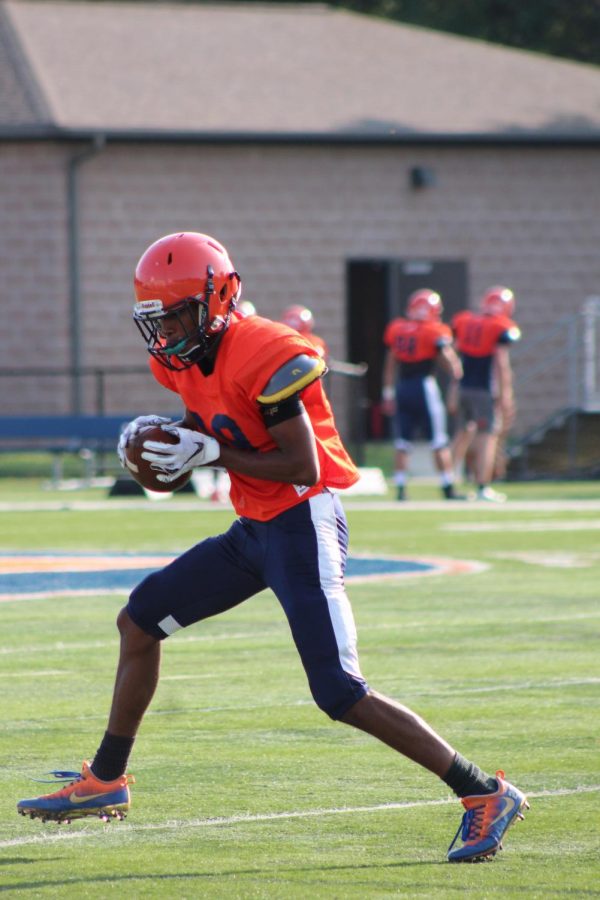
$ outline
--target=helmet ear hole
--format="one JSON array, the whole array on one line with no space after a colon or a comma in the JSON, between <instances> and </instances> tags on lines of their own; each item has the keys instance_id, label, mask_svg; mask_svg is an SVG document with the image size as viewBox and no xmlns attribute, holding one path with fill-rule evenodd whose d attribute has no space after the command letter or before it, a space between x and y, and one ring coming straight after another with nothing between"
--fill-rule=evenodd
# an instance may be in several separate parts
<instances>
[{"instance_id":1,"label":"helmet ear hole","mask_svg":"<svg viewBox=\"0 0 600 900\"><path fill-rule=\"evenodd\" d=\"M228 290L228 286L224 284L220 291L220 297L223 302L226 298Z\"/></svg>"}]
</instances>

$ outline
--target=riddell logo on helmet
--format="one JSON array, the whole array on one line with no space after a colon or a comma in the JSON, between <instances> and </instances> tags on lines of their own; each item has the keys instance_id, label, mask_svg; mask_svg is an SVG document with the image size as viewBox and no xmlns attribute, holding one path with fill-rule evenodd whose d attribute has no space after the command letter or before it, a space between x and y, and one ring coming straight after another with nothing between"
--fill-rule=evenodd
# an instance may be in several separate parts
<instances>
[{"instance_id":1,"label":"riddell logo on helmet","mask_svg":"<svg viewBox=\"0 0 600 900\"><path fill-rule=\"evenodd\" d=\"M164 311L163 301L159 299L151 299L149 300L144 300L136 302L135 307L136 314L141 315L151 315L162 314Z\"/></svg>"}]
</instances>

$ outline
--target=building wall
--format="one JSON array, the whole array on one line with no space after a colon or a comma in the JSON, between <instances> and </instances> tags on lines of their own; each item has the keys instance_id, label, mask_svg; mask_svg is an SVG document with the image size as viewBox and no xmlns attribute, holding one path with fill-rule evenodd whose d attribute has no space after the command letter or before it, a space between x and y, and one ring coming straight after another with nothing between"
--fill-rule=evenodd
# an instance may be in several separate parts
<instances>
[{"instance_id":1,"label":"building wall","mask_svg":"<svg viewBox=\"0 0 600 900\"><path fill-rule=\"evenodd\" d=\"M65 188L64 149L46 144L17 145L0 143L0 293L4 322L1 333L0 369L67 364L69 335L66 237L67 229ZM36 407L56 411L63 406L67 380L1 378L0 383L0 411L14 413Z\"/></svg>"},{"instance_id":2,"label":"building wall","mask_svg":"<svg viewBox=\"0 0 600 900\"><path fill-rule=\"evenodd\" d=\"M474 305L486 286L507 283L517 295L517 317L525 338L514 354L519 411L516 431L523 431L566 402L566 359L558 360L541 376L527 377L548 353L549 345L533 339L569 313L575 317L585 297L597 293L600 282L600 155L592 148L395 147L108 145L79 168L83 357L84 366L146 366L144 346L131 320L133 268L146 246L160 235L179 230L208 231L226 244L244 282L244 294L266 316L276 317L291 303L309 304L334 357L345 359L345 261L351 257L465 259L469 265L470 291L464 305ZM67 245L66 164L76 147L31 143L0 145L0 264L5 322L1 367L69 365L69 271ZM5 413L69 410L70 394L66 381L46 378L35 381L3 379L1 410ZM144 374L107 379L105 403L108 412L180 408ZM409 169L415 165L430 166L436 173L436 185L417 190L409 186ZM85 378L85 407L91 411L96 401L93 378ZM563 338L549 350L555 356L562 352Z\"/></svg>"}]
</instances>

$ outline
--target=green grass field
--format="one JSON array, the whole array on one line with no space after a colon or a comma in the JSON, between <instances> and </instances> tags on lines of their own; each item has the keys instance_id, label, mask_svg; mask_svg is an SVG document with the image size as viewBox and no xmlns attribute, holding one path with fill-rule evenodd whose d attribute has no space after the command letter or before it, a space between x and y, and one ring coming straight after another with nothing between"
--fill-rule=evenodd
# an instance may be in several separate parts
<instances>
[{"instance_id":1,"label":"green grass field","mask_svg":"<svg viewBox=\"0 0 600 900\"><path fill-rule=\"evenodd\" d=\"M347 503L353 553L452 557L486 563L483 572L357 583L349 587L358 627L362 670L371 685L416 709L461 752L492 773L497 767L530 795L531 811L508 835L505 851L485 865L449 866L444 858L462 810L442 782L369 737L329 720L314 707L281 610L267 591L233 611L173 636L164 646L162 680L132 756L130 768L137 778L128 820L106 826L93 818L62 827L16 816L15 801L44 791L31 780L54 768L80 768L81 760L93 755L104 730L118 648L114 620L125 596L59 597L1 603L0 670L2 725L0 732L0 891L26 897L103 897L115 889L124 897L214 898L547 897L600 897L600 655L598 651L600 563L600 483L508 485L509 503L492 508L474 504L412 505ZM186 499L171 504L105 501L106 491L43 492L38 482L0 480L0 551L176 552L228 526L233 513ZM418 499L438 499L435 487L423 485L410 492Z\"/></svg>"}]
</instances>

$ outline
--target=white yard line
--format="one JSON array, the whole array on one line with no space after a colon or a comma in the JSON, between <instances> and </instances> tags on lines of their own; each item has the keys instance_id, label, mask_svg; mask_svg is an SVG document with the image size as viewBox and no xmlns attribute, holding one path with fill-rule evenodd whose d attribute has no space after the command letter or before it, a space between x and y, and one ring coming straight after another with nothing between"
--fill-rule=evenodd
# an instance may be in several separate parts
<instances>
[{"instance_id":1,"label":"white yard line","mask_svg":"<svg viewBox=\"0 0 600 900\"><path fill-rule=\"evenodd\" d=\"M509 500L503 504L493 504L476 501L461 503L449 503L445 500L397 502L393 500L358 500L344 497L342 491L341 498L346 510L404 513L409 510L416 511L440 510L451 514L474 513L480 516L484 513L495 515L511 511L528 512L600 511L600 499L578 500ZM107 500L60 500L0 501L0 512L49 512L66 510L81 511L103 511L142 510L147 513L184 512L223 512L236 516L228 502L223 504L200 500L185 500L152 502L147 500Z\"/></svg>"},{"instance_id":2,"label":"white yard line","mask_svg":"<svg viewBox=\"0 0 600 900\"><path fill-rule=\"evenodd\" d=\"M104 827L103 831L116 835L118 840L128 836L150 831L170 831L197 828L206 828L284 820L318 818L325 816L354 815L442 806L458 805L457 797L449 797L444 799L380 804L371 806L342 807L319 809L297 810L277 813L249 814L186 820L171 820L163 823L143 824L113 824ZM99 835L98 827L77 831L63 831L53 834L47 832L37 835L0 841L0 849L52 843L60 841L79 840L92 837L96 839ZM542 791L528 793L528 799L541 799L588 794L600 791L600 784L574 788ZM40 823L40 828L49 828L54 826Z\"/></svg>"},{"instance_id":3,"label":"white yard line","mask_svg":"<svg viewBox=\"0 0 600 900\"><path fill-rule=\"evenodd\" d=\"M454 533L489 532L503 531L501 532L522 532L575 531L594 531L600 529L600 519L596 518L590 519L570 519L516 520L488 522L453 522L440 525L441 530Z\"/></svg>"},{"instance_id":4,"label":"white yard line","mask_svg":"<svg viewBox=\"0 0 600 900\"><path fill-rule=\"evenodd\" d=\"M71 677L73 674L73 670L41 670L37 671L33 670L24 670L26 671L12 672L0 672L0 678L26 678L30 677L34 678L39 677L46 677L67 676Z\"/></svg>"}]
</instances>

